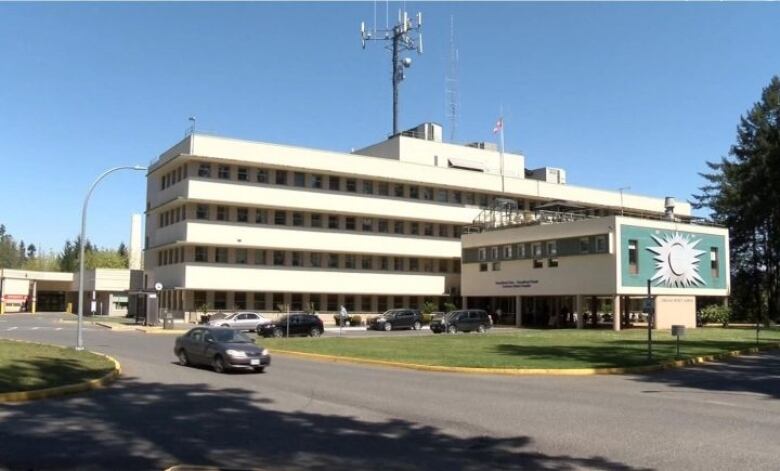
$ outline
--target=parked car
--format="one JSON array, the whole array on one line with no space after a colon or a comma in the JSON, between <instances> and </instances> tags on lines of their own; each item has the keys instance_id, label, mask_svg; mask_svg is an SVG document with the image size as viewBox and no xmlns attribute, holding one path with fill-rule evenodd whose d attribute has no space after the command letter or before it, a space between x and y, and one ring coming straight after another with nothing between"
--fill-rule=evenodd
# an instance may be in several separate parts
<instances>
[{"instance_id":1,"label":"parked car","mask_svg":"<svg viewBox=\"0 0 780 471\"><path fill-rule=\"evenodd\" d=\"M367 329L390 331L394 329L408 329L419 330L422 326L422 316L418 310L408 309L393 309L385 312L381 315L369 320L367 325Z\"/></svg>"},{"instance_id":2,"label":"parked car","mask_svg":"<svg viewBox=\"0 0 780 471\"><path fill-rule=\"evenodd\" d=\"M461 331L466 332L474 331L483 333L492 326L491 320L487 313L483 310L456 310L432 319L430 326L431 330L435 333L447 332L453 334Z\"/></svg>"},{"instance_id":3,"label":"parked car","mask_svg":"<svg viewBox=\"0 0 780 471\"><path fill-rule=\"evenodd\" d=\"M289 325L289 336L299 335L317 337L323 333L324 329L322 320L317 315L302 313L300 314L290 314L282 316L275 320L258 326L256 330L257 334L264 337L283 337L287 335L287 330Z\"/></svg>"},{"instance_id":4,"label":"parked car","mask_svg":"<svg viewBox=\"0 0 780 471\"><path fill-rule=\"evenodd\" d=\"M225 318L231 314L231 313L220 312L222 311L211 314L202 314L199 320L199 324L209 324L209 322Z\"/></svg>"},{"instance_id":5,"label":"parked car","mask_svg":"<svg viewBox=\"0 0 780 471\"><path fill-rule=\"evenodd\" d=\"M270 321L260 314L252 312L241 311L230 314L223 318L210 320L208 324L210 326L214 326L230 328L241 330L254 331L261 325L269 322Z\"/></svg>"},{"instance_id":6,"label":"parked car","mask_svg":"<svg viewBox=\"0 0 780 471\"><path fill-rule=\"evenodd\" d=\"M178 357L180 365L210 365L217 373L222 373L232 369L252 369L258 372L262 372L270 365L271 359L268 350L255 344L253 339L234 329L218 327L195 327L176 339L174 347L174 354Z\"/></svg>"}]
</instances>

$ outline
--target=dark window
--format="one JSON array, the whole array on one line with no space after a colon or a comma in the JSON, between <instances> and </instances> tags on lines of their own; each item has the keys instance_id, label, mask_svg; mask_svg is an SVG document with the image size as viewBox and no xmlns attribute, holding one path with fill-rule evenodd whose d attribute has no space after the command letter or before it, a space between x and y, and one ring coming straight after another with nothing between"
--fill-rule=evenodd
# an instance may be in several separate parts
<instances>
[{"instance_id":1,"label":"dark window","mask_svg":"<svg viewBox=\"0 0 780 471\"><path fill-rule=\"evenodd\" d=\"M347 178L346 181L346 191L351 192L356 192L357 190L357 184L356 179L351 178Z\"/></svg>"},{"instance_id":2,"label":"dark window","mask_svg":"<svg viewBox=\"0 0 780 471\"><path fill-rule=\"evenodd\" d=\"M382 196L388 196L389 194L389 184L386 182L379 182L378 185L378 194Z\"/></svg>"},{"instance_id":3,"label":"dark window","mask_svg":"<svg viewBox=\"0 0 780 471\"><path fill-rule=\"evenodd\" d=\"M214 291L214 309L221 309L223 310L227 308L227 303L226 298L227 300L226 292L222 291Z\"/></svg>"},{"instance_id":4,"label":"dark window","mask_svg":"<svg viewBox=\"0 0 780 471\"><path fill-rule=\"evenodd\" d=\"M281 185L286 185L287 183L287 172L283 170L276 170L275 173L275 183Z\"/></svg>"},{"instance_id":5,"label":"dark window","mask_svg":"<svg viewBox=\"0 0 780 471\"><path fill-rule=\"evenodd\" d=\"M294 175L294 186L299 187L304 187L305 185L305 173L299 172L295 172Z\"/></svg>"},{"instance_id":6,"label":"dark window","mask_svg":"<svg viewBox=\"0 0 780 471\"><path fill-rule=\"evenodd\" d=\"M281 266L284 265L285 261L285 252L283 251L273 251L273 264L277 266Z\"/></svg>"},{"instance_id":7,"label":"dark window","mask_svg":"<svg viewBox=\"0 0 780 471\"><path fill-rule=\"evenodd\" d=\"M453 194L453 199L455 203L460 204L462 203L462 193L459 191L453 191L452 196Z\"/></svg>"},{"instance_id":8,"label":"dark window","mask_svg":"<svg viewBox=\"0 0 780 471\"><path fill-rule=\"evenodd\" d=\"M363 183L363 193L368 194L373 194L373 182L369 180L365 180L361 183Z\"/></svg>"},{"instance_id":9,"label":"dark window","mask_svg":"<svg viewBox=\"0 0 780 471\"><path fill-rule=\"evenodd\" d=\"M247 264L247 260L248 256L247 249L236 249L235 254L235 259L236 257L235 263L240 264Z\"/></svg>"},{"instance_id":10,"label":"dark window","mask_svg":"<svg viewBox=\"0 0 780 471\"><path fill-rule=\"evenodd\" d=\"M548 267L558 267L558 259L556 258L549 258L548 261Z\"/></svg>"},{"instance_id":11,"label":"dark window","mask_svg":"<svg viewBox=\"0 0 780 471\"><path fill-rule=\"evenodd\" d=\"M328 268L339 268L339 255L337 254L328 254Z\"/></svg>"},{"instance_id":12,"label":"dark window","mask_svg":"<svg viewBox=\"0 0 780 471\"><path fill-rule=\"evenodd\" d=\"M421 192L423 201L424 200L432 200L433 198L433 189L429 187L422 187L422 191Z\"/></svg>"},{"instance_id":13,"label":"dark window","mask_svg":"<svg viewBox=\"0 0 780 471\"><path fill-rule=\"evenodd\" d=\"M315 227L318 228L322 227L322 216L319 214L311 214L311 227Z\"/></svg>"},{"instance_id":14,"label":"dark window","mask_svg":"<svg viewBox=\"0 0 780 471\"><path fill-rule=\"evenodd\" d=\"M248 222L248 208L237 208L236 212L237 218L237 222L244 222L244 223Z\"/></svg>"},{"instance_id":15,"label":"dark window","mask_svg":"<svg viewBox=\"0 0 780 471\"><path fill-rule=\"evenodd\" d=\"M248 168L244 167L238 167L237 172L237 180L242 181L248 181L249 179L249 172Z\"/></svg>"},{"instance_id":16,"label":"dark window","mask_svg":"<svg viewBox=\"0 0 780 471\"><path fill-rule=\"evenodd\" d=\"M719 272L719 264L718 247L711 247L710 254L710 258L711 278L719 278L720 273Z\"/></svg>"},{"instance_id":17,"label":"dark window","mask_svg":"<svg viewBox=\"0 0 780 471\"><path fill-rule=\"evenodd\" d=\"M533 268L537 269L538 268L542 268L543 266L543 261L539 259L534 259L533 264Z\"/></svg>"},{"instance_id":18,"label":"dark window","mask_svg":"<svg viewBox=\"0 0 780 471\"><path fill-rule=\"evenodd\" d=\"M581 254L587 254L590 250L590 248L589 239L586 237L579 239L579 243L580 251Z\"/></svg>"},{"instance_id":19,"label":"dark window","mask_svg":"<svg viewBox=\"0 0 780 471\"><path fill-rule=\"evenodd\" d=\"M312 252L311 254L310 252L310 265L313 267L321 267L322 263L321 258L321 254Z\"/></svg>"},{"instance_id":20,"label":"dark window","mask_svg":"<svg viewBox=\"0 0 780 471\"><path fill-rule=\"evenodd\" d=\"M198 175L199 177L210 178L211 176L211 164L207 163L200 163L198 169Z\"/></svg>"},{"instance_id":21,"label":"dark window","mask_svg":"<svg viewBox=\"0 0 780 471\"><path fill-rule=\"evenodd\" d=\"M221 221L227 221L228 219L228 208L225 206L217 206L216 220Z\"/></svg>"},{"instance_id":22,"label":"dark window","mask_svg":"<svg viewBox=\"0 0 780 471\"><path fill-rule=\"evenodd\" d=\"M303 226L304 224L304 214L300 212L293 212L293 226Z\"/></svg>"},{"instance_id":23,"label":"dark window","mask_svg":"<svg viewBox=\"0 0 780 471\"><path fill-rule=\"evenodd\" d=\"M437 189L436 192L436 201L441 202L448 202L448 194L446 189Z\"/></svg>"},{"instance_id":24,"label":"dark window","mask_svg":"<svg viewBox=\"0 0 780 471\"><path fill-rule=\"evenodd\" d=\"M349 269L353 269L356 268L355 261L355 256L351 254L348 254L344 255L345 264L345 268Z\"/></svg>"},{"instance_id":25,"label":"dark window","mask_svg":"<svg viewBox=\"0 0 780 471\"><path fill-rule=\"evenodd\" d=\"M404 271L404 259L401 257L394 257L394 271Z\"/></svg>"},{"instance_id":26,"label":"dark window","mask_svg":"<svg viewBox=\"0 0 780 471\"><path fill-rule=\"evenodd\" d=\"M413 272L419 271L419 259L413 257L409 259L409 271L415 271Z\"/></svg>"},{"instance_id":27,"label":"dark window","mask_svg":"<svg viewBox=\"0 0 780 471\"><path fill-rule=\"evenodd\" d=\"M202 306L207 306L207 295L206 291L194 291L193 295L194 301L194 307L196 310L200 310Z\"/></svg>"},{"instance_id":28,"label":"dark window","mask_svg":"<svg viewBox=\"0 0 780 471\"><path fill-rule=\"evenodd\" d=\"M298 267L303 266L303 256L301 252L292 252L291 255L291 266Z\"/></svg>"},{"instance_id":29,"label":"dark window","mask_svg":"<svg viewBox=\"0 0 780 471\"><path fill-rule=\"evenodd\" d=\"M404 222L402 221L394 221L394 233L397 234L404 234Z\"/></svg>"},{"instance_id":30,"label":"dark window","mask_svg":"<svg viewBox=\"0 0 780 471\"><path fill-rule=\"evenodd\" d=\"M411 222L410 225L410 233L413 235L419 235L419 223L417 222Z\"/></svg>"},{"instance_id":31,"label":"dark window","mask_svg":"<svg viewBox=\"0 0 780 471\"><path fill-rule=\"evenodd\" d=\"M373 257L371 256L365 255L361 257L361 268L364 270L371 270L373 267Z\"/></svg>"},{"instance_id":32,"label":"dark window","mask_svg":"<svg viewBox=\"0 0 780 471\"><path fill-rule=\"evenodd\" d=\"M338 216L337 216L332 215L328 217L328 228L331 229L339 229L339 220Z\"/></svg>"},{"instance_id":33,"label":"dark window","mask_svg":"<svg viewBox=\"0 0 780 471\"><path fill-rule=\"evenodd\" d=\"M401 184L394 184L393 187L393 196L398 197L403 197L404 195L404 186Z\"/></svg>"},{"instance_id":34,"label":"dark window","mask_svg":"<svg viewBox=\"0 0 780 471\"><path fill-rule=\"evenodd\" d=\"M439 224L438 227L438 233L439 237L448 237L449 233L448 228L450 227L446 224Z\"/></svg>"},{"instance_id":35,"label":"dark window","mask_svg":"<svg viewBox=\"0 0 780 471\"><path fill-rule=\"evenodd\" d=\"M385 256L381 256L379 259L379 269L385 271L389 269L388 259L389 258Z\"/></svg>"},{"instance_id":36,"label":"dark window","mask_svg":"<svg viewBox=\"0 0 780 471\"><path fill-rule=\"evenodd\" d=\"M433 236L434 232L433 228L433 224L429 223L424 223L423 228L423 232L425 236Z\"/></svg>"},{"instance_id":37,"label":"dark window","mask_svg":"<svg viewBox=\"0 0 780 471\"><path fill-rule=\"evenodd\" d=\"M281 211L277 210L274 214L274 224L277 225L286 225L286 222L287 214L285 211Z\"/></svg>"},{"instance_id":38,"label":"dark window","mask_svg":"<svg viewBox=\"0 0 780 471\"><path fill-rule=\"evenodd\" d=\"M215 249L215 262L218 263L228 263L228 249L223 247L218 247L216 248Z\"/></svg>"},{"instance_id":39,"label":"dark window","mask_svg":"<svg viewBox=\"0 0 780 471\"><path fill-rule=\"evenodd\" d=\"M264 169L258 169L256 173L256 179L258 183L268 183L269 181L268 174L268 170Z\"/></svg>"},{"instance_id":40,"label":"dark window","mask_svg":"<svg viewBox=\"0 0 780 471\"><path fill-rule=\"evenodd\" d=\"M225 165L219 165L218 168L218 178L221 179L230 179L230 167Z\"/></svg>"},{"instance_id":41,"label":"dark window","mask_svg":"<svg viewBox=\"0 0 780 471\"><path fill-rule=\"evenodd\" d=\"M389 224L388 220L384 219L380 219L379 221L378 219L378 232L383 233L388 233L389 231Z\"/></svg>"},{"instance_id":42,"label":"dark window","mask_svg":"<svg viewBox=\"0 0 780 471\"><path fill-rule=\"evenodd\" d=\"M209 218L209 206L204 204L198 204L196 210L196 219L203 220L208 220Z\"/></svg>"},{"instance_id":43,"label":"dark window","mask_svg":"<svg viewBox=\"0 0 780 471\"><path fill-rule=\"evenodd\" d=\"M256 209L255 216L255 223L262 224L266 224L267 222L267 211L264 209Z\"/></svg>"},{"instance_id":44,"label":"dark window","mask_svg":"<svg viewBox=\"0 0 780 471\"><path fill-rule=\"evenodd\" d=\"M322 178L324 178L320 175L311 175L310 179L310 185L312 188L316 188L318 189L322 188Z\"/></svg>"},{"instance_id":45,"label":"dark window","mask_svg":"<svg viewBox=\"0 0 780 471\"><path fill-rule=\"evenodd\" d=\"M234 292L234 303L235 309L240 310L247 308L246 297L246 292ZM249 315L246 317L254 318ZM253 316L255 315L250 315Z\"/></svg>"},{"instance_id":46,"label":"dark window","mask_svg":"<svg viewBox=\"0 0 780 471\"><path fill-rule=\"evenodd\" d=\"M345 224L346 230L352 230L352 231L356 230L356 224L355 217L346 217L345 220Z\"/></svg>"},{"instance_id":47,"label":"dark window","mask_svg":"<svg viewBox=\"0 0 780 471\"><path fill-rule=\"evenodd\" d=\"M329 176L328 187L329 190L338 191L340 191L340 177L334 176Z\"/></svg>"},{"instance_id":48,"label":"dark window","mask_svg":"<svg viewBox=\"0 0 780 471\"><path fill-rule=\"evenodd\" d=\"M415 186L409 186L409 197L415 199L419 199L419 187Z\"/></svg>"},{"instance_id":49,"label":"dark window","mask_svg":"<svg viewBox=\"0 0 780 471\"><path fill-rule=\"evenodd\" d=\"M208 262L208 248L206 247L200 246L196 246L195 249L195 261L198 262Z\"/></svg>"},{"instance_id":50,"label":"dark window","mask_svg":"<svg viewBox=\"0 0 780 471\"><path fill-rule=\"evenodd\" d=\"M362 231L367 232L372 232L373 230L373 219L369 218L362 218Z\"/></svg>"},{"instance_id":51,"label":"dark window","mask_svg":"<svg viewBox=\"0 0 780 471\"><path fill-rule=\"evenodd\" d=\"M254 263L257 265L265 265L266 263L266 254L265 250L260 249L256 249L254 252Z\"/></svg>"},{"instance_id":52,"label":"dark window","mask_svg":"<svg viewBox=\"0 0 780 471\"><path fill-rule=\"evenodd\" d=\"M628 240L628 254L629 274L639 274L638 259L638 244L637 240Z\"/></svg>"}]
</instances>

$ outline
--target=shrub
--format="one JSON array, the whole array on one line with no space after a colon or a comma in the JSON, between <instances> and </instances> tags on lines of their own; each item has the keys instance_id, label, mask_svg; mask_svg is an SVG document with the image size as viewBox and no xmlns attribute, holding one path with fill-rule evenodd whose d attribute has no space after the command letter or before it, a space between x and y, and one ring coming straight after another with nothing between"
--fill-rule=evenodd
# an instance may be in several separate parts
<instances>
[{"instance_id":1,"label":"shrub","mask_svg":"<svg viewBox=\"0 0 780 471\"><path fill-rule=\"evenodd\" d=\"M431 300L427 300L421 305L420 310L421 314L426 315L424 314L429 314L437 310L438 306Z\"/></svg>"},{"instance_id":2,"label":"shrub","mask_svg":"<svg viewBox=\"0 0 780 471\"><path fill-rule=\"evenodd\" d=\"M728 326L731 313L731 308L726 306L713 304L706 307L701 310L701 320L703 324L713 323L714 324L720 324L724 327Z\"/></svg>"},{"instance_id":3,"label":"shrub","mask_svg":"<svg viewBox=\"0 0 780 471\"><path fill-rule=\"evenodd\" d=\"M429 325L433 317L431 313L424 313L422 314L421 315L421 324L424 325Z\"/></svg>"},{"instance_id":4,"label":"shrub","mask_svg":"<svg viewBox=\"0 0 780 471\"><path fill-rule=\"evenodd\" d=\"M453 303L451 302L448 302L444 303L444 311L446 312L450 312L456 310L457 310L457 306Z\"/></svg>"},{"instance_id":5,"label":"shrub","mask_svg":"<svg viewBox=\"0 0 780 471\"><path fill-rule=\"evenodd\" d=\"M362 325L362 317L359 315L353 315L349 317L349 321L351 326L358 326Z\"/></svg>"}]
</instances>

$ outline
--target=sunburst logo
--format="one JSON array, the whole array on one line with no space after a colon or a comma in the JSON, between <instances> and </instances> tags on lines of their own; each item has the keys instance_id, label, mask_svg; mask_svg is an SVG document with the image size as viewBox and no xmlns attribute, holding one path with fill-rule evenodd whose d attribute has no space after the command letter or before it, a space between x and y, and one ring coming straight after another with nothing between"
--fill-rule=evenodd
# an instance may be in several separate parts
<instances>
[{"instance_id":1,"label":"sunburst logo","mask_svg":"<svg viewBox=\"0 0 780 471\"><path fill-rule=\"evenodd\" d=\"M650 235L658 245L654 247L648 247L649 250L656 254L654 258L656 262L656 271L652 281L668 287L686 287L702 285L706 284L699 274L699 257L705 252L696 248L702 239L694 240L694 236L685 236L677 232L672 235L668 233L662 237Z\"/></svg>"}]
</instances>

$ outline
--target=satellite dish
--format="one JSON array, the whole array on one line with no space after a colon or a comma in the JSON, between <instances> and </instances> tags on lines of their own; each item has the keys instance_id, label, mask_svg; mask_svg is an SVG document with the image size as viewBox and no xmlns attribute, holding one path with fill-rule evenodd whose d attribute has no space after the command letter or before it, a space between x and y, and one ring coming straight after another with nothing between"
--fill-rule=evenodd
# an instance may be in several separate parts
<instances>
[{"instance_id":1,"label":"satellite dish","mask_svg":"<svg viewBox=\"0 0 780 471\"><path fill-rule=\"evenodd\" d=\"M159 282L155 283L154 287L156 291L161 291L163 288L163 284Z\"/></svg>"},{"instance_id":2,"label":"satellite dish","mask_svg":"<svg viewBox=\"0 0 780 471\"><path fill-rule=\"evenodd\" d=\"M403 66L407 68L411 66L412 61L411 58L407 57L403 59Z\"/></svg>"}]
</instances>

